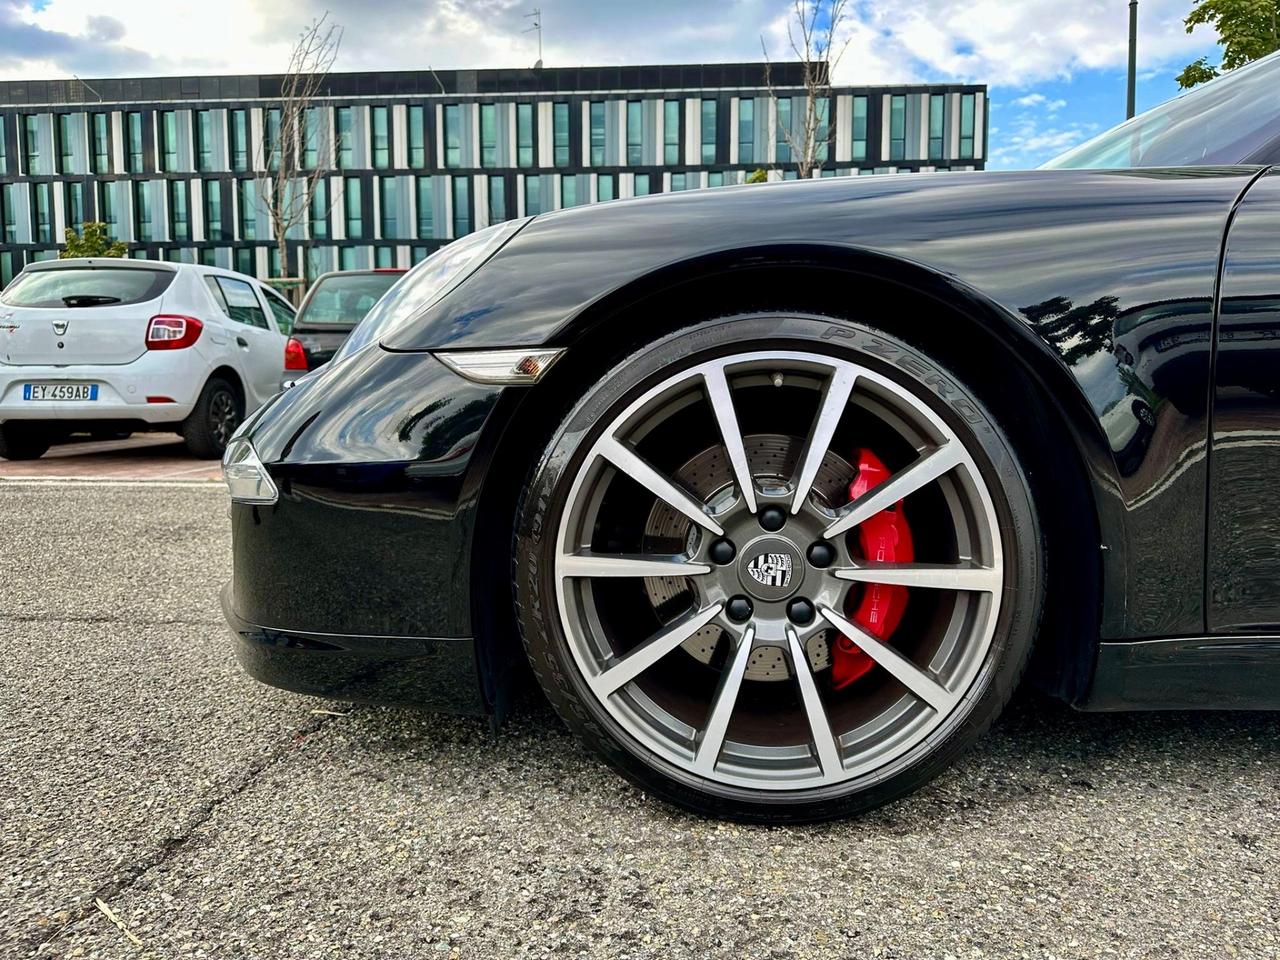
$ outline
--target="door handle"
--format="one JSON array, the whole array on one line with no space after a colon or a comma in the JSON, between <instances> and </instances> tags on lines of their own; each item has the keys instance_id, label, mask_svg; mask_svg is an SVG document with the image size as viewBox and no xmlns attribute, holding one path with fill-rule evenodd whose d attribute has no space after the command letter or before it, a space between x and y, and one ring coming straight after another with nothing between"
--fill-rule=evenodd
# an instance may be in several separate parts
<instances>
[{"instance_id":1,"label":"door handle","mask_svg":"<svg viewBox=\"0 0 1280 960\"><path fill-rule=\"evenodd\" d=\"M241 336L237 336L236 341L239 346L247 349L249 346L248 342Z\"/></svg>"}]
</instances>

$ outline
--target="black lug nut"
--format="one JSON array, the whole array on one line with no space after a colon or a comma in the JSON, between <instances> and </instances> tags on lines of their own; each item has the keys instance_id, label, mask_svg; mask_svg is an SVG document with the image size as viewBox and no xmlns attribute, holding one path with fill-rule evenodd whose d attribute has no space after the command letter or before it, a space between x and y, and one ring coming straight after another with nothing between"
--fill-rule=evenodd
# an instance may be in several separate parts
<instances>
[{"instance_id":1,"label":"black lug nut","mask_svg":"<svg viewBox=\"0 0 1280 960\"><path fill-rule=\"evenodd\" d=\"M820 541L811 545L807 554L810 564L817 568L825 568L831 565L836 559L836 553L834 547L826 541Z\"/></svg>"},{"instance_id":2,"label":"black lug nut","mask_svg":"<svg viewBox=\"0 0 1280 960\"><path fill-rule=\"evenodd\" d=\"M807 599L800 597L790 601L787 606L787 615L793 623L803 626L813 622L815 615L814 605Z\"/></svg>"},{"instance_id":3,"label":"black lug nut","mask_svg":"<svg viewBox=\"0 0 1280 960\"><path fill-rule=\"evenodd\" d=\"M750 618L753 612L753 606L750 600L744 596L735 596L729 600L726 606L726 613L729 618L735 622L743 622Z\"/></svg>"},{"instance_id":4,"label":"black lug nut","mask_svg":"<svg viewBox=\"0 0 1280 960\"><path fill-rule=\"evenodd\" d=\"M758 518L761 526L766 530L771 532L775 532L779 530L785 525L787 517L785 510L777 506L769 506L761 511Z\"/></svg>"},{"instance_id":5,"label":"black lug nut","mask_svg":"<svg viewBox=\"0 0 1280 960\"><path fill-rule=\"evenodd\" d=\"M736 555L736 549L733 543L726 538L719 538L711 544L708 553L711 560L718 565L725 565L731 563Z\"/></svg>"}]
</instances>

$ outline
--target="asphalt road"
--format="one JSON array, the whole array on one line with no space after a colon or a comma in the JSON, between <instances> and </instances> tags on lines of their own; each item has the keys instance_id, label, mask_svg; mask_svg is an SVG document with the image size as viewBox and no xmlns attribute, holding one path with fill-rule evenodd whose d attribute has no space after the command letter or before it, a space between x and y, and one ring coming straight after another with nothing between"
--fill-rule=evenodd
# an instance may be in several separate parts
<instances>
[{"instance_id":1,"label":"asphalt road","mask_svg":"<svg viewBox=\"0 0 1280 960\"><path fill-rule=\"evenodd\" d=\"M702 820L649 800L588 757L537 700L530 701L495 741L485 721L325 703L261 687L239 675L224 637L214 593L228 573L226 502L218 486L44 485L0 482L0 957L630 957L1280 957L1280 714L1090 716L1024 697L953 771L918 795L855 822L797 829L753 828ZM106 903L128 935L94 905Z\"/></svg>"}]
</instances>

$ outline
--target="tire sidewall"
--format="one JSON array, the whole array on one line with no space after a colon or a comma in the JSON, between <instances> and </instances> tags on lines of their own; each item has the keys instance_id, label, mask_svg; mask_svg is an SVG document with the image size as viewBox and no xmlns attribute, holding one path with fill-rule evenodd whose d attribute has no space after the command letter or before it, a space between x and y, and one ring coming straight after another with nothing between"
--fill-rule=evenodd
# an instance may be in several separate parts
<instances>
[{"instance_id":1,"label":"tire sidewall","mask_svg":"<svg viewBox=\"0 0 1280 960\"><path fill-rule=\"evenodd\" d=\"M535 675L562 718L616 769L638 785L680 805L716 815L758 821L825 819L874 807L909 792L936 775L983 732L1007 702L1026 664L1043 600L1043 546L1025 474L995 420L955 376L906 342L860 324L821 316L788 313L743 315L708 321L664 337L627 358L587 390L553 436L527 487L517 519L515 576L520 627ZM1006 578L1000 613L989 651L970 688L947 720L904 754L885 766L835 785L791 791L752 791L698 778L647 749L629 735L590 693L569 648L559 617L555 562L559 526L570 486L595 440L623 407L652 386L715 356L745 351L796 350L823 353L858 363L903 385L946 421L973 456L991 496L1001 532Z\"/></svg>"}]
</instances>

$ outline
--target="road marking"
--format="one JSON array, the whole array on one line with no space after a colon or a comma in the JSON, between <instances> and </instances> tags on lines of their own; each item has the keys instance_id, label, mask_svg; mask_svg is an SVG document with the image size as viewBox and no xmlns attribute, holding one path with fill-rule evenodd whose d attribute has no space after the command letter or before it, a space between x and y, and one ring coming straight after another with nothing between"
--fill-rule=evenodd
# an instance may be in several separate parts
<instances>
[{"instance_id":1,"label":"road marking","mask_svg":"<svg viewBox=\"0 0 1280 960\"><path fill-rule=\"evenodd\" d=\"M202 480L94 479L79 477L55 477L10 479L0 477L0 488L20 486L77 487L163 487L216 490L225 492L226 488L220 480Z\"/></svg>"}]
</instances>

